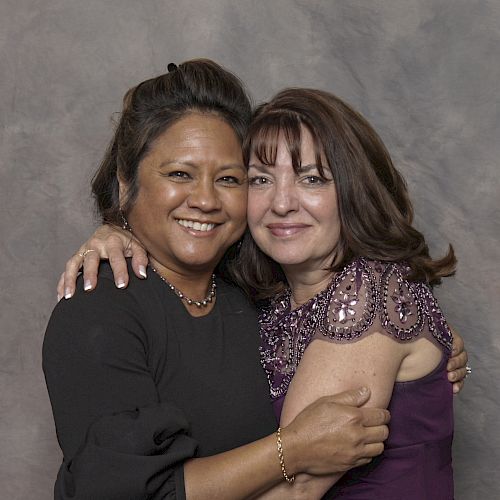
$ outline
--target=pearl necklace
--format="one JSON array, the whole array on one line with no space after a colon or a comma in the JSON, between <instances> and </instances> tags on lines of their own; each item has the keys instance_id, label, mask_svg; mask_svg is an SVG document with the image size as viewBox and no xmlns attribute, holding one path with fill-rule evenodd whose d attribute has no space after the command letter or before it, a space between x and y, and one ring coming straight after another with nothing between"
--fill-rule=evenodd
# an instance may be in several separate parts
<instances>
[{"instance_id":1,"label":"pearl necklace","mask_svg":"<svg viewBox=\"0 0 500 500\"><path fill-rule=\"evenodd\" d=\"M216 295L216 278L215 274L212 274L211 281L210 289L208 294L204 299L199 301L190 298L186 296L183 292L178 289L172 284L158 271L154 267L150 267L160 278L180 299L185 301L189 305L194 305L199 308L206 307L211 303L213 299Z\"/></svg>"}]
</instances>

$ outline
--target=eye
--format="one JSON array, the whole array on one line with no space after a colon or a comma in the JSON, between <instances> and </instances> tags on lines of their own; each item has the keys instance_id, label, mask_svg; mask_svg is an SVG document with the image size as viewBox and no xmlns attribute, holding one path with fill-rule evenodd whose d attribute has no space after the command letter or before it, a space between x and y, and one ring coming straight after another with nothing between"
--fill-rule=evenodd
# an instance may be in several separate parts
<instances>
[{"instance_id":1,"label":"eye","mask_svg":"<svg viewBox=\"0 0 500 500\"><path fill-rule=\"evenodd\" d=\"M253 176L249 178L249 185L252 186L262 186L269 185L270 183L270 179L264 176Z\"/></svg>"},{"instance_id":2,"label":"eye","mask_svg":"<svg viewBox=\"0 0 500 500\"><path fill-rule=\"evenodd\" d=\"M326 183L327 181L321 177L319 176L313 175L309 175L301 179L301 182L304 182L305 184L312 185L321 185Z\"/></svg>"},{"instance_id":3,"label":"eye","mask_svg":"<svg viewBox=\"0 0 500 500\"><path fill-rule=\"evenodd\" d=\"M173 172L169 172L168 175L170 177L178 177L183 178L192 177L186 172L181 171L183 170L174 170Z\"/></svg>"},{"instance_id":4,"label":"eye","mask_svg":"<svg viewBox=\"0 0 500 500\"><path fill-rule=\"evenodd\" d=\"M217 182L220 182L224 184L233 185L240 185L242 184L242 180L235 176L233 176L227 175L229 176L224 176L218 179Z\"/></svg>"},{"instance_id":5,"label":"eye","mask_svg":"<svg viewBox=\"0 0 500 500\"><path fill-rule=\"evenodd\" d=\"M187 180L191 179L191 175L184 171L172 171L168 173L167 176L176 180Z\"/></svg>"}]
</instances>

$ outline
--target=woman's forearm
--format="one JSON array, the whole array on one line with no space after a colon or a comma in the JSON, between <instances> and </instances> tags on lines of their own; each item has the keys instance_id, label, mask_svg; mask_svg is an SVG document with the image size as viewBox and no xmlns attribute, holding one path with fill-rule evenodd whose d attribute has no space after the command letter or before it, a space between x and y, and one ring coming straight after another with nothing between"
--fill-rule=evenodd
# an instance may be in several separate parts
<instances>
[{"instance_id":1,"label":"woman's forearm","mask_svg":"<svg viewBox=\"0 0 500 500\"><path fill-rule=\"evenodd\" d=\"M189 500L212 498L234 500L254 497L280 483L283 479L277 452L275 435L271 435L252 443L214 456L193 459L184 463L184 474L186 497ZM292 447L290 446L288 454L292 457Z\"/></svg>"},{"instance_id":2,"label":"woman's forearm","mask_svg":"<svg viewBox=\"0 0 500 500\"><path fill-rule=\"evenodd\" d=\"M323 477L314 476L302 472L303 467L299 461L304 452L304 447L309 445L300 437L288 429L282 429L282 438L286 456L287 474L297 477L293 484L286 483L281 468L277 448L276 434L274 434L235 449L213 456L188 460L184 465L184 476L186 496L187 500L204 500L208 498L216 498L220 500L232 500L256 498L264 500L285 500L309 498L319 498L327 491L331 484L342 476L343 472Z\"/></svg>"},{"instance_id":3,"label":"woman's forearm","mask_svg":"<svg viewBox=\"0 0 500 500\"><path fill-rule=\"evenodd\" d=\"M296 500L321 498L331 485L342 476L342 472L319 478L296 470L295 447L287 446L287 468L290 475L295 475L295 481L291 484L285 481L282 473L278 456L275 435L271 435L257 441L230 451L209 457L192 459L184 463L184 475L186 496L187 500L204 500L208 498L216 498L220 500L233 500L254 498L261 500Z\"/></svg>"}]
</instances>

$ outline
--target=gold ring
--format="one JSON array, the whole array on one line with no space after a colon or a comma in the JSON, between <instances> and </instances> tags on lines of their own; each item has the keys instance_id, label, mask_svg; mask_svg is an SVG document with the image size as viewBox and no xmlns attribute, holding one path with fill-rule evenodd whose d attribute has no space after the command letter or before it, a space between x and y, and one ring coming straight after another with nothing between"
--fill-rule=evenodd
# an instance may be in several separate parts
<instances>
[{"instance_id":1,"label":"gold ring","mask_svg":"<svg viewBox=\"0 0 500 500\"><path fill-rule=\"evenodd\" d=\"M86 255L91 252L95 252L97 250L89 249L84 250L86 251L80 252L77 254L84 259L85 259Z\"/></svg>"}]
</instances>

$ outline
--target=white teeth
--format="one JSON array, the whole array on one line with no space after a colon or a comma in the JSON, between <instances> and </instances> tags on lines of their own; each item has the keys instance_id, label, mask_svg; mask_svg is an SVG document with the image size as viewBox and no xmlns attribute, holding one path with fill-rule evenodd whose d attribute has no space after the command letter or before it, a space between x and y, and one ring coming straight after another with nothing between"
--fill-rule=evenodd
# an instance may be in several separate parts
<instances>
[{"instance_id":1,"label":"white teeth","mask_svg":"<svg viewBox=\"0 0 500 500\"><path fill-rule=\"evenodd\" d=\"M177 222L184 227L192 229L199 231L204 232L212 230L215 226L215 224L209 223L200 223L195 221L178 219Z\"/></svg>"}]
</instances>

